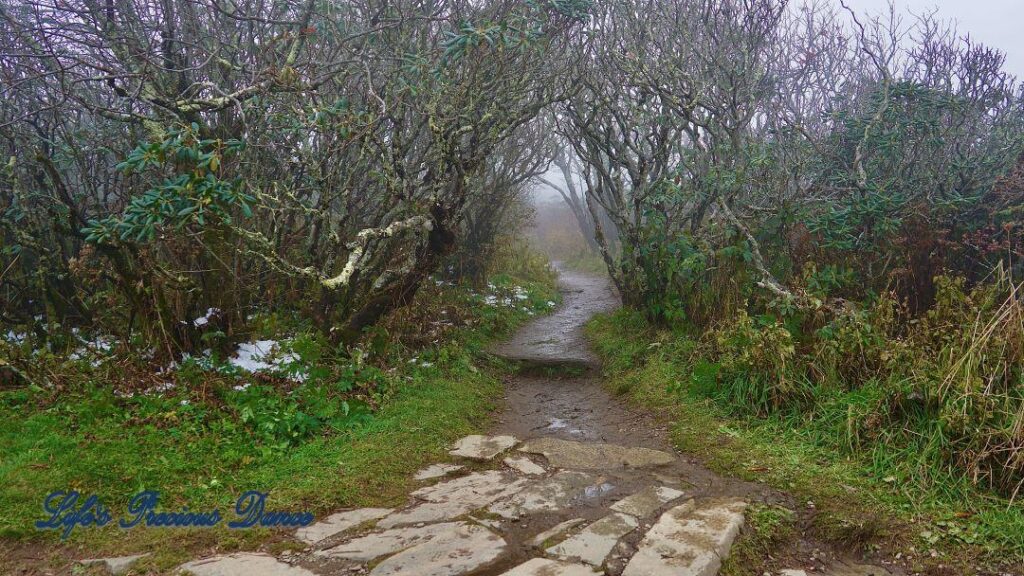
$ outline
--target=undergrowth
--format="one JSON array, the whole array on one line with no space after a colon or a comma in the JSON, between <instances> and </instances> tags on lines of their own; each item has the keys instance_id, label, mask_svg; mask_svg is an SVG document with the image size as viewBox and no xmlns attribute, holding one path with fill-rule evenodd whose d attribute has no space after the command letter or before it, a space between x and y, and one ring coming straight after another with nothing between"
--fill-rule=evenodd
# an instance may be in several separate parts
<instances>
[{"instance_id":1,"label":"undergrowth","mask_svg":"<svg viewBox=\"0 0 1024 576\"><path fill-rule=\"evenodd\" d=\"M143 490L159 490L162 510L231 510L236 498L248 489L269 492L267 508L323 514L342 507L395 504L407 490L412 470L443 458L451 440L480 429L502 386L480 352L489 340L505 335L531 316L547 311L557 297L551 272L534 261L516 267L517 276L497 273L481 291L439 280L419 292L417 300L368 333L356 349L337 350L311 328L283 314L266 313L253 320L257 337L278 337L287 360L271 371L250 373L233 366L215 353L185 360L172 369L150 365L145 358L120 354L117 349L76 359L33 351L30 341L3 344L8 357L21 355L19 364L32 366L30 385L0 391L0 556L12 559L1 570L46 566L65 571L74 558L153 551L134 571L164 571L205 551L251 549L276 538L270 530L75 528L65 542L56 533L36 531L33 522L42 519L42 498L55 489L95 494L119 516L132 496Z\"/></svg>"},{"instance_id":2,"label":"undergrowth","mask_svg":"<svg viewBox=\"0 0 1024 576\"><path fill-rule=\"evenodd\" d=\"M593 320L587 330L604 361L613 389L646 405L671 410L676 423L672 437L682 450L702 456L713 469L788 491L809 508L813 535L842 546L896 553L914 569L950 565L969 566L981 563L1020 567L1024 561L1024 508L1005 483L1008 450L1019 435L1019 366L1004 365L1009 346L1018 340L1019 300L964 293L956 282L945 282L948 306L959 303L959 315L941 307L911 330L897 333L886 330L891 304L882 300L854 321L840 317L809 336L793 321L766 314L755 318L741 312L733 320L699 335L687 330L670 331L652 326L641 313L625 310Z\"/></svg>"}]
</instances>

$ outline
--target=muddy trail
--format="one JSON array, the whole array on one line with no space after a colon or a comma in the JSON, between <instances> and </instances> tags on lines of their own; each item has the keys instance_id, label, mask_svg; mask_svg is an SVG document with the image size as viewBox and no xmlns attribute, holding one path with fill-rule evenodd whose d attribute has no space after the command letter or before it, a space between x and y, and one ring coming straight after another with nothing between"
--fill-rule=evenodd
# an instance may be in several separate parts
<instances>
[{"instance_id":1,"label":"muddy trail","mask_svg":"<svg viewBox=\"0 0 1024 576\"><path fill-rule=\"evenodd\" d=\"M596 314L613 310L620 304L608 279L570 271L560 273L560 288L564 302L555 312L526 326L509 341L493 349L494 353L517 363L520 371L507 377L504 409L497 418L493 434L508 434L524 440L547 437L583 442L611 443L624 446L650 448L675 454L668 438L668 425L647 411L629 407L623 400L612 395L602 384L599 361L590 350L583 333L583 326ZM758 484L720 477L684 456L680 456L670 464L647 469L606 470L614 486L606 495L611 501L620 498L638 484L663 484L682 486L693 496L739 497L769 502L783 502L785 497Z\"/></svg>"},{"instance_id":2,"label":"muddy trail","mask_svg":"<svg viewBox=\"0 0 1024 576\"><path fill-rule=\"evenodd\" d=\"M715 576L737 538L742 538L746 514L752 505L768 503L798 509L789 498L762 485L719 476L688 457L675 452L668 438L668 424L648 412L631 408L603 388L599 363L587 346L582 327L595 314L614 309L619 302L606 279L573 272L561 272L562 304L552 315L534 321L491 352L512 361L518 369L506 376L506 398L490 435L467 436L451 447L451 458L422 469L414 478L420 486L401 507L342 510L293 534L308 547L303 552L283 554L235 553L195 560L179 567L179 571L200 576L318 576L356 574L387 576ZM833 553L807 538L773 555L786 569L779 576L806 576L805 569L829 576L889 576L883 568L838 561Z\"/></svg>"},{"instance_id":3,"label":"muddy trail","mask_svg":"<svg viewBox=\"0 0 1024 576\"><path fill-rule=\"evenodd\" d=\"M511 434L523 439L538 436L553 436L570 440L606 442L663 449L667 446L656 423L644 411L630 410L601 387L599 361L588 348L582 328L595 314L614 310L620 303L608 280L575 272L562 272L559 277L563 303L555 312L524 327L510 340L492 349L493 353L517 363L518 371L506 378L505 408L497 419L496 432Z\"/></svg>"}]
</instances>

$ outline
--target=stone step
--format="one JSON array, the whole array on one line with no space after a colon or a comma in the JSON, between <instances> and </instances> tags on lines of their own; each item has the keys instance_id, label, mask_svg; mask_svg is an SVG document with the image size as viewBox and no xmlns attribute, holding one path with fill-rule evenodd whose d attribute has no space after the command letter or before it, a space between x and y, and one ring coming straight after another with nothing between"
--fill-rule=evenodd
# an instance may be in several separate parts
<instances>
[{"instance_id":1,"label":"stone step","mask_svg":"<svg viewBox=\"0 0 1024 576\"><path fill-rule=\"evenodd\" d=\"M542 512L554 512L565 508L586 494L587 489L599 481L596 477L587 473L576 471L561 471L548 478L536 481L494 502L488 511L507 519L515 519L527 514Z\"/></svg>"},{"instance_id":2,"label":"stone step","mask_svg":"<svg viewBox=\"0 0 1024 576\"><path fill-rule=\"evenodd\" d=\"M413 477L414 480L420 481L433 479L443 477L464 469L464 466L444 463L440 463L427 466L417 472Z\"/></svg>"},{"instance_id":3,"label":"stone step","mask_svg":"<svg viewBox=\"0 0 1024 576\"><path fill-rule=\"evenodd\" d=\"M338 512L329 516L323 520L297 530L295 535L297 539L311 545L318 543L333 536L338 535L367 522L377 520L393 512L393 509L377 508L364 508L354 510Z\"/></svg>"},{"instance_id":4,"label":"stone step","mask_svg":"<svg viewBox=\"0 0 1024 576\"><path fill-rule=\"evenodd\" d=\"M339 558L362 562L370 562L382 557L387 556L429 541L466 525L462 522L449 522L416 527L397 528L369 534L352 539L344 543L322 550L314 552L314 555L329 558Z\"/></svg>"},{"instance_id":5,"label":"stone step","mask_svg":"<svg viewBox=\"0 0 1024 576\"><path fill-rule=\"evenodd\" d=\"M604 572L595 572L591 567L581 564L541 558L534 558L502 574L501 576L598 576Z\"/></svg>"},{"instance_id":6,"label":"stone step","mask_svg":"<svg viewBox=\"0 0 1024 576\"><path fill-rule=\"evenodd\" d=\"M221 555L194 561L179 566L177 573L195 576L318 576L307 569L285 563L267 554L259 553L234 553L236 554Z\"/></svg>"},{"instance_id":7,"label":"stone step","mask_svg":"<svg viewBox=\"0 0 1024 576\"><path fill-rule=\"evenodd\" d=\"M691 500L664 513L642 540L637 551L625 567L622 576L715 576L743 524L746 503L737 499L720 499L696 503Z\"/></svg>"},{"instance_id":8,"label":"stone step","mask_svg":"<svg viewBox=\"0 0 1024 576\"><path fill-rule=\"evenodd\" d=\"M518 444L518 440L512 436L494 436L470 435L458 440L449 453L456 456L479 461L487 461Z\"/></svg>"},{"instance_id":9,"label":"stone step","mask_svg":"<svg viewBox=\"0 0 1024 576\"><path fill-rule=\"evenodd\" d=\"M546 469L526 457L520 457L508 457L503 460L503 463L510 468L522 474L532 476L538 476L546 473Z\"/></svg>"},{"instance_id":10,"label":"stone step","mask_svg":"<svg viewBox=\"0 0 1024 576\"><path fill-rule=\"evenodd\" d=\"M373 568L370 576L458 576L476 572L491 565L504 556L507 550L507 545L504 539L484 527L470 524L461 525L430 540L391 556Z\"/></svg>"},{"instance_id":11,"label":"stone step","mask_svg":"<svg viewBox=\"0 0 1024 576\"><path fill-rule=\"evenodd\" d=\"M529 481L498 470L474 473L415 491L412 496L424 502L404 510L396 512L384 518L377 524L381 527L388 528L427 522L435 522L454 519L477 509L482 508L505 496L518 493L528 485Z\"/></svg>"},{"instance_id":12,"label":"stone step","mask_svg":"<svg viewBox=\"0 0 1024 576\"><path fill-rule=\"evenodd\" d=\"M664 505L683 496L685 492L664 486L651 486L621 500L610 506L611 510L625 513L643 519L653 514Z\"/></svg>"},{"instance_id":13,"label":"stone step","mask_svg":"<svg viewBox=\"0 0 1024 576\"><path fill-rule=\"evenodd\" d=\"M548 548L546 553L567 560L578 560L596 567L600 567L617 543L621 537L635 530L638 526L638 521L632 516L620 513L613 513L598 520L586 527L578 533L560 543Z\"/></svg>"}]
</instances>

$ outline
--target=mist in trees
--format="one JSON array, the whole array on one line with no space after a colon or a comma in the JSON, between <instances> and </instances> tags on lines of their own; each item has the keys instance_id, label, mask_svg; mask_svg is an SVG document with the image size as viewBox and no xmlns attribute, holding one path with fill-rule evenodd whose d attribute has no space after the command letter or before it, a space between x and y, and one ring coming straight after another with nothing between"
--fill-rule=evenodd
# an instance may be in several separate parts
<instances>
[{"instance_id":1,"label":"mist in trees","mask_svg":"<svg viewBox=\"0 0 1024 576\"><path fill-rule=\"evenodd\" d=\"M1018 278L1020 188L1014 167L1024 144L1020 87L1004 72L1002 54L961 37L935 17L859 16L838 4L753 0L340 1L22 0L0 3L3 97L0 136L7 150L0 193L2 323L34 327L41 338L72 326L96 328L174 357L201 345L191 319L217 308L228 336L243 327L251 310L278 306L295 308L337 343L354 343L366 328L411 300L423 282L435 273L481 281L499 237L529 219L525 196L552 168L564 176L556 185L591 245L601 256L625 301L661 320L709 323L752 294L778 307L830 308L890 289L915 312L933 305L936 276L949 271L980 283L998 265ZM739 289L707 295L707 286L725 277ZM706 307L709 297L736 300Z\"/></svg>"},{"instance_id":2,"label":"mist in trees","mask_svg":"<svg viewBox=\"0 0 1024 576\"><path fill-rule=\"evenodd\" d=\"M485 254L495 234L512 221L526 180L536 173L546 147L533 145L537 114L569 94L585 2L318 2L314 0L229 3L183 0L17 2L0 6L4 98L0 135L8 152L0 192L3 323L43 327L100 326L129 343L136 336L172 356L200 345L191 320L209 309L220 310L229 336L255 307L296 306L338 342L350 342L394 308L408 302L425 279L442 268L460 248Z\"/></svg>"},{"instance_id":3,"label":"mist in trees","mask_svg":"<svg viewBox=\"0 0 1024 576\"><path fill-rule=\"evenodd\" d=\"M979 280L999 261L1018 255L1019 221L1009 206L994 207L987 198L1021 153L1021 94L1017 83L1002 70L1003 55L962 38L931 15L902 20L896 11L871 20L829 3L796 5L773 1L607 2L596 8L581 89L561 104L559 131L578 157L592 214L607 214L611 226L599 226L594 237L623 296L659 316L686 315L685 300L736 251L753 282L770 298L780 298L799 305L811 304L796 283L807 265L840 267L852 277L843 296L856 297L892 286L918 310L928 308L934 295L932 278L948 268ZM607 239L610 233L623 239L617 250ZM981 232L986 241L966 239Z\"/></svg>"}]
</instances>

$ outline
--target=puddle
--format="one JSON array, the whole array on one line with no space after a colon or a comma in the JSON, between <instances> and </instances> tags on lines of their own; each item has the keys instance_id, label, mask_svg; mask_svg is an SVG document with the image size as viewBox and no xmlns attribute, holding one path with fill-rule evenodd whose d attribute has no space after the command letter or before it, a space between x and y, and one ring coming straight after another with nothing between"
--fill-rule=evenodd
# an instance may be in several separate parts
<instances>
[{"instance_id":1,"label":"puddle","mask_svg":"<svg viewBox=\"0 0 1024 576\"><path fill-rule=\"evenodd\" d=\"M583 497L586 499L591 499L598 498L612 491L615 487L614 485L606 482L597 485L587 486L584 491Z\"/></svg>"}]
</instances>

